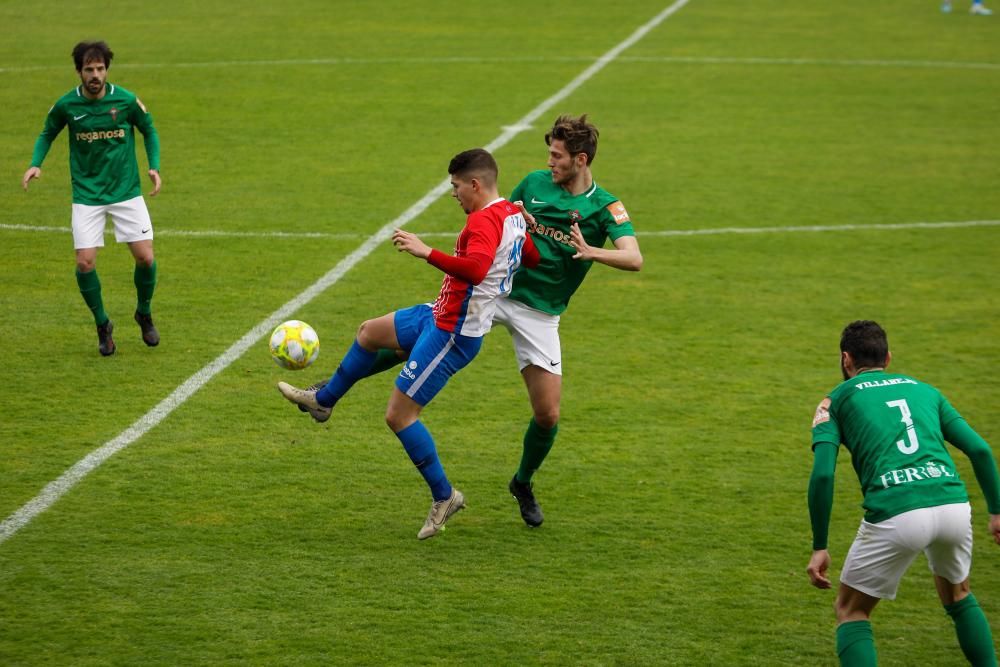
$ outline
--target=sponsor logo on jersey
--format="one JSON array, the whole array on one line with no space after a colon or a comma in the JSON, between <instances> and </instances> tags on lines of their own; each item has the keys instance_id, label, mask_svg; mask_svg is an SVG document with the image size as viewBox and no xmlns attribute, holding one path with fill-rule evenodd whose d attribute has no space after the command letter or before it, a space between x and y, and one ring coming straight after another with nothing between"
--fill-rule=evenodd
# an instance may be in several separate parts
<instances>
[{"instance_id":1,"label":"sponsor logo on jersey","mask_svg":"<svg viewBox=\"0 0 1000 667\"><path fill-rule=\"evenodd\" d=\"M830 418L829 408L831 404L831 401L828 397L823 399L816 409L812 425L813 428L822 423L829 422Z\"/></svg>"},{"instance_id":2,"label":"sponsor logo on jersey","mask_svg":"<svg viewBox=\"0 0 1000 667\"><path fill-rule=\"evenodd\" d=\"M956 476L942 464L932 461L925 466L908 467L889 471L879 477L884 488L906 484L917 481L924 481L930 479L936 479L944 477L951 478Z\"/></svg>"},{"instance_id":3,"label":"sponsor logo on jersey","mask_svg":"<svg viewBox=\"0 0 1000 667\"><path fill-rule=\"evenodd\" d=\"M622 224L630 221L630 218L624 206L620 201L616 201L607 207L608 212L613 216L617 224Z\"/></svg>"},{"instance_id":4,"label":"sponsor logo on jersey","mask_svg":"<svg viewBox=\"0 0 1000 667\"><path fill-rule=\"evenodd\" d=\"M537 222L533 223L529 223L530 232L535 236L543 237L548 237L560 243L567 245L571 245L570 240L570 233L561 230L555 227L548 226Z\"/></svg>"},{"instance_id":5,"label":"sponsor logo on jersey","mask_svg":"<svg viewBox=\"0 0 1000 667\"><path fill-rule=\"evenodd\" d=\"M125 129L115 129L113 130L103 131L79 132L75 134L75 140L80 141L91 143L96 140L103 140L125 138Z\"/></svg>"}]
</instances>

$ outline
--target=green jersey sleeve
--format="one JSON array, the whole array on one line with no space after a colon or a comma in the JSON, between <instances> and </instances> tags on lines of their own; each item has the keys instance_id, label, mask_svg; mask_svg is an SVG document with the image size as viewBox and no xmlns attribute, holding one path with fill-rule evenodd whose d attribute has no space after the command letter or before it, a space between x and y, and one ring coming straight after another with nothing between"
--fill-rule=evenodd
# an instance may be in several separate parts
<instances>
[{"instance_id":1,"label":"green jersey sleeve","mask_svg":"<svg viewBox=\"0 0 1000 667\"><path fill-rule=\"evenodd\" d=\"M1000 476L998 472L996 462L989 444L952 408L957 418L950 421L944 426L943 431L946 440L968 456L987 503L988 511L992 514L1000 514Z\"/></svg>"},{"instance_id":2,"label":"green jersey sleeve","mask_svg":"<svg viewBox=\"0 0 1000 667\"><path fill-rule=\"evenodd\" d=\"M160 146L158 134L153 123L152 115L146 109L142 102L137 97L130 111L129 121L143 136L149 169L160 170Z\"/></svg>"},{"instance_id":3,"label":"green jersey sleeve","mask_svg":"<svg viewBox=\"0 0 1000 667\"><path fill-rule=\"evenodd\" d=\"M808 505L813 535L813 550L826 549L828 544L829 525L833 507L835 470L839 447L823 444L814 450L814 463L808 489Z\"/></svg>"},{"instance_id":4,"label":"green jersey sleeve","mask_svg":"<svg viewBox=\"0 0 1000 667\"><path fill-rule=\"evenodd\" d=\"M57 103L51 107L46 117L45 123L42 131L36 140L30 166L40 168L46 156L51 147L52 143L66 125L66 119L64 113Z\"/></svg>"}]
</instances>

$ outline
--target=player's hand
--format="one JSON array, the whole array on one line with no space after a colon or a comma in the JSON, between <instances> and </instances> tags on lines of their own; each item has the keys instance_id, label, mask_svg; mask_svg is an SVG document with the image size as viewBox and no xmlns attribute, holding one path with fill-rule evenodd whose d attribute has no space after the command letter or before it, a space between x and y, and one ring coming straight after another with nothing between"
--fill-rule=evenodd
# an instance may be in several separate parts
<instances>
[{"instance_id":1,"label":"player's hand","mask_svg":"<svg viewBox=\"0 0 1000 667\"><path fill-rule=\"evenodd\" d=\"M393 245L401 252L405 251L419 258L426 259L430 254L431 248L424 243L417 235L403 230L397 229L393 234L392 239Z\"/></svg>"},{"instance_id":2,"label":"player's hand","mask_svg":"<svg viewBox=\"0 0 1000 667\"><path fill-rule=\"evenodd\" d=\"M573 259L586 260L590 260L594 259L594 248L589 246L583 236L578 223L574 222L571 226L570 243L577 252L573 255Z\"/></svg>"},{"instance_id":3,"label":"player's hand","mask_svg":"<svg viewBox=\"0 0 1000 667\"><path fill-rule=\"evenodd\" d=\"M22 180L22 188L27 192L28 188L29 181L36 178L40 178L41 174L40 168L32 166L25 173Z\"/></svg>"},{"instance_id":4,"label":"player's hand","mask_svg":"<svg viewBox=\"0 0 1000 667\"><path fill-rule=\"evenodd\" d=\"M528 212L524 205L523 201L519 200L512 203L519 209L526 221L528 226L529 230L534 228L536 224L534 216Z\"/></svg>"},{"instance_id":5,"label":"player's hand","mask_svg":"<svg viewBox=\"0 0 1000 667\"><path fill-rule=\"evenodd\" d=\"M158 171L151 168L148 173L151 180L153 184L153 188L150 193L150 197L155 197L161 189L162 181Z\"/></svg>"},{"instance_id":6,"label":"player's hand","mask_svg":"<svg viewBox=\"0 0 1000 667\"><path fill-rule=\"evenodd\" d=\"M831 560L827 549L813 551L807 570L812 585L817 588L822 589L827 589L831 588L831 583L827 574Z\"/></svg>"},{"instance_id":7,"label":"player's hand","mask_svg":"<svg viewBox=\"0 0 1000 667\"><path fill-rule=\"evenodd\" d=\"M990 514L989 529L994 541L998 544L1000 544L1000 514Z\"/></svg>"}]
</instances>

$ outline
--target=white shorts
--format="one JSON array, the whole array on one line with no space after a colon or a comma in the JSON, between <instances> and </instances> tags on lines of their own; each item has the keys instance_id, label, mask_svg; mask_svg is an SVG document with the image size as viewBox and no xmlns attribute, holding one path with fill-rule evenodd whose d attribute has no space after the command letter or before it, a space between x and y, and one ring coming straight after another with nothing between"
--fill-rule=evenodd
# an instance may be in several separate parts
<instances>
[{"instance_id":1,"label":"white shorts","mask_svg":"<svg viewBox=\"0 0 1000 667\"><path fill-rule=\"evenodd\" d=\"M142 195L116 204L96 206L72 203L72 229L75 249L104 247L104 234L107 217L111 216L117 242L132 242L144 240L152 240L153 236L151 220Z\"/></svg>"},{"instance_id":2,"label":"white shorts","mask_svg":"<svg viewBox=\"0 0 1000 667\"><path fill-rule=\"evenodd\" d=\"M953 584L958 584L968 578L971 567L973 535L971 521L971 505L967 502L918 509L900 514L875 524L862 521L856 537L848 553L840 578L840 582L876 598L895 599L900 580L916 556L922 551L927 557L930 571Z\"/></svg>"},{"instance_id":3,"label":"white shorts","mask_svg":"<svg viewBox=\"0 0 1000 667\"><path fill-rule=\"evenodd\" d=\"M496 299L496 310L493 321L506 327L511 334L520 371L531 364L556 375L562 375L561 350L558 329L560 317L531 308L517 301L507 298Z\"/></svg>"}]
</instances>

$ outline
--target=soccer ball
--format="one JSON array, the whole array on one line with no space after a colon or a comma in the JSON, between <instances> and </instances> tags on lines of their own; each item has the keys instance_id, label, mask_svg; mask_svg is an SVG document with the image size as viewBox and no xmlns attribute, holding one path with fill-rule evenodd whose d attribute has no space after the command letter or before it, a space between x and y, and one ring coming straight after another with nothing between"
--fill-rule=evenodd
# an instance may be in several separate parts
<instances>
[{"instance_id":1,"label":"soccer ball","mask_svg":"<svg viewBox=\"0 0 1000 667\"><path fill-rule=\"evenodd\" d=\"M310 325L298 320L289 320L276 327L270 337L269 346L272 358L279 366L291 370L301 370L312 364L319 354L319 340L315 331Z\"/></svg>"}]
</instances>

